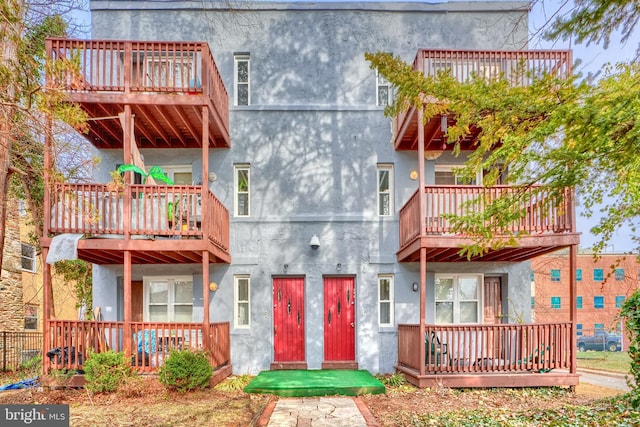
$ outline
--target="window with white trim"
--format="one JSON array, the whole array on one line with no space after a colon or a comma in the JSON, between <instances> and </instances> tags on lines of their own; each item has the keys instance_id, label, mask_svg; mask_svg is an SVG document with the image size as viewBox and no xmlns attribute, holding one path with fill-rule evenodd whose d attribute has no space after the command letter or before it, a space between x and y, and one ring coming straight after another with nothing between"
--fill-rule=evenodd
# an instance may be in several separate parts
<instances>
[{"instance_id":1,"label":"window with white trim","mask_svg":"<svg viewBox=\"0 0 640 427\"><path fill-rule=\"evenodd\" d=\"M378 216L393 216L393 165L389 164L378 164L377 169L377 194Z\"/></svg>"},{"instance_id":2,"label":"window with white trim","mask_svg":"<svg viewBox=\"0 0 640 427\"><path fill-rule=\"evenodd\" d=\"M249 328L251 320L250 311L250 276L246 275L234 276L234 328Z\"/></svg>"},{"instance_id":3,"label":"window with white trim","mask_svg":"<svg viewBox=\"0 0 640 427\"><path fill-rule=\"evenodd\" d=\"M376 73L376 106L386 106L391 103L392 93L392 88L390 82L383 77L377 70Z\"/></svg>"},{"instance_id":4,"label":"window with white trim","mask_svg":"<svg viewBox=\"0 0 640 427\"><path fill-rule=\"evenodd\" d=\"M246 105L250 105L250 55L246 53L234 55L234 83L235 90L234 92L235 96L234 100L236 106Z\"/></svg>"},{"instance_id":5,"label":"window with white trim","mask_svg":"<svg viewBox=\"0 0 640 427\"><path fill-rule=\"evenodd\" d=\"M36 248L30 244L21 243L21 266L23 271L35 273L37 269L36 258Z\"/></svg>"},{"instance_id":6,"label":"window with white trim","mask_svg":"<svg viewBox=\"0 0 640 427\"><path fill-rule=\"evenodd\" d=\"M189 86L193 87L197 86L194 77L194 59L191 53L170 52L170 54L157 55L147 58L146 73L147 85L153 87L166 87L185 88Z\"/></svg>"},{"instance_id":7,"label":"window with white trim","mask_svg":"<svg viewBox=\"0 0 640 427\"><path fill-rule=\"evenodd\" d=\"M394 326L393 294L394 294L394 279L392 275L380 275L378 278L378 301L379 313L378 322L379 326Z\"/></svg>"},{"instance_id":8,"label":"window with white trim","mask_svg":"<svg viewBox=\"0 0 640 427\"><path fill-rule=\"evenodd\" d=\"M250 166L245 164L246 165L234 165L234 177L235 199L235 216L250 216Z\"/></svg>"},{"instance_id":9,"label":"window with white trim","mask_svg":"<svg viewBox=\"0 0 640 427\"><path fill-rule=\"evenodd\" d=\"M481 322L480 309L480 296L483 280L482 275L436 275L435 282L435 319L437 324L468 324Z\"/></svg>"},{"instance_id":10,"label":"window with white trim","mask_svg":"<svg viewBox=\"0 0 640 427\"><path fill-rule=\"evenodd\" d=\"M482 185L482 179L483 175L482 171L478 171L475 177L470 179L463 177L460 173L456 172L461 169L461 166L449 165L435 165L435 185Z\"/></svg>"},{"instance_id":11,"label":"window with white trim","mask_svg":"<svg viewBox=\"0 0 640 427\"><path fill-rule=\"evenodd\" d=\"M144 291L144 300L145 304L144 313L144 320L152 322L191 322L193 319L193 280L191 276L186 276L164 277L143 277Z\"/></svg>"},{"instance_id":12,"label":"window with white trim","mask_svg":"<svg viewBox=\"0 0 640 427\"><path fill-rule=\"evenodd\" d=\"M164 172L174 183L174 185L192 185L194 184L193 180L192 167L191 165L168 165L162 167Z\"/></svg>"}]
</instances>

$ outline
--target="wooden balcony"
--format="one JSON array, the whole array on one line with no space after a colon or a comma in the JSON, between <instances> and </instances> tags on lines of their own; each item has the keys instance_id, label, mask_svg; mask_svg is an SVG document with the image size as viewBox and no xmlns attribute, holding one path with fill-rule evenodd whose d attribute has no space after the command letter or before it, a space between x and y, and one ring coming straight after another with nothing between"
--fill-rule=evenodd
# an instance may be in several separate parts
<instances>
[{"instance_id":1,"label":"wooden balcony","mask_svg":"<svg viewBox=\"0 0 640 427\"><path fill-rule=\"evenodd\" d=\"M575 233L574 213L575 207L572 190L566 189L562 195L553 195L547 192L540 192L538 187L498 186L491 187L473 186L425 186L425 227L421 230L419 195L417 190L400 211L400 249L397 254L399 262L416 262L420 260L420 248L427 248L427 262L456 262L467 261L467 257L459 254L461 246L473 244L472 236L458 234L452 227L452 216L461 216L468 212L480 212L495 199L506 196L517 200L512 206L515 219L510 225L495 229L496 237L504 236L505 247L490 249L488 253L470 259L474 261L522 261L575 244L579 244L579 234ZM508 242L511 236L515 237L516 245Z\"/></svg>"},{"instance_id":2,"label":"wooden balcony","mask_svg":"<svg viewBox=\"0 0 640 427\"><path fill-rule=\"evenodd\" d=\"M79 104L89 117L87 139L98 148L123 148L123 133L119 118L126 104L132 107L137 144L141 148L201 148L206 137L210 147L230 147L227 91L208 45L202 42L160 42L100 40L51 39L47 40L47 55L50 60L62 60L79 61L79 73L63 72L48 75L48 87L56 87L67 92L69 100ZM206 133L203 125L206 114L208 125Z\"/></svg>"},{"instance_id":3,"label":"wooden balcony","mask_svg":"<svg viewBox=\"0 0 640 427\"><path fill-rule=\"evenodd\" d=\"M78 258L97 264L124 264L124 251L131 251L133 264L191 263L202 263L203 251L209 251L211 262L230 263L229 244L229 213L219 200L204 186L193 186L127 185L123 190L112 189L106 184L56 184L49 193L50 207L48 230L51 236L68 233L82 234L88 237L78 242ZM47 240L43 246L48 246L52 243Z\"/></svg>"},{"instance_id":4,"label":"wooden balcony","mask_svg":"<svg viewBox=\"0 0 640 427\"><path fill-rule=\"evenodd\" d=\"M572 364L571 343L576 339L571 327L571 322L549 324L452 325L425 325L425 336L420 336L420 325L398 325L398 371L403 372L411 383L420 387L494 387L573 386L578 384L578 377ZM420 359L420 346L425 346L425 360ZM424 365L424 374L419 372Z\"/></svg>"},{"instance_id":5,"label":"wooden balcony","mask_svg":"<svg viewBox=\"0 0 640 427\"><path fill-rule=\"evenodd\" d=\"M230 327L228 322L212 323L208 324L194 323L124 322L56 320L48 320L45 325L45 334L49 335L50 349L45 349L45 353L54 350L48 354L57 353L52 357L45 357L44 364L46 374L51 369L65 369L82 370L84 363L91 354L108 351L123 352L130 358L132 367L139 372L155 372L168 356L170 350L194 349L208 351L210 364L217 370L230 372ZM59 353L54 349L60 349Z\"/></svg>"},{"instance_id":6,"label":"wooden balcony","mask_svg":"<svg viewBox=\"0 0 640 427\"><path fill-rule=\"evenodd\" d=\"M489 79L506 78L513 86L525 86L530 84L533 79L547 73L562 79L568 77L571 71L571 51L551 51L547 50L529 51L473 51L451 50L432 50L420 49L414 60L413 69L424 72L427 76L434 76L449 69L453 77L462 82L470 80L474 76L480 76ZM418 150L418 112L414 107L394 117L393 124L394 133L393 141L395 150ZM440 150L451 149L446 143L446 127L455 121L455 116L435 116L424 124L424 142L425 150ZM472 149L475 141L480 132L480 128L472 128L467 136L460 142L462 149Z\"/></svg>"}]
</instances>

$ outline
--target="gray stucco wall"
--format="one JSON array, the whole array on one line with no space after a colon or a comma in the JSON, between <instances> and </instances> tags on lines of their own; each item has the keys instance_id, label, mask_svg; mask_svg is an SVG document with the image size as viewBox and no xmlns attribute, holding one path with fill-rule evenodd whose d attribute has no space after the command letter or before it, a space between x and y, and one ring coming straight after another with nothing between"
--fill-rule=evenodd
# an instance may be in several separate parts
<instances>
[{"instance_id":1,"label":"gray stucco wall","mask_svg":"<svg viewBox=\"0 0 640 427\"><path fill-rule=\"evenodd\" d=\"M273 359L272 277L285 274L305 276L306 358L310 369L320 368L323 355L323 276L339 274L356 277L356 358L362 368L375 372L391 372L397 360L397 329L378 327L377 275L393 273L395 324L418 322L418 294L411 291L411 284L419 280L418 264L397 264L395 254L398 249L398 219L376 216L376 164L391 163L394 168L394 209L396 213L418 186L409 177L409 171L418 169L417 153L395 152L390 142L390 121L376 104L376 75L364 58L365 51L392 52L410 63L419 48L482 49L522 49L527 38L526 20L521 20L525 2L451 3L437 4L407 3L231 3L233 10L227 8L228 3L92 1L92 36L97 39L194 40L208 41L233 103L233 52L251 53L251 106L231 107L230 124L232 149L211 150L209 164L219 178L208 186L233 213L233 164L251 164L251 217L231 219L231 265L212 265L210 280L219 283L219 289L212 293L210 312L212 321L232 321L232 362L235 373L254 373L268 368ZM530 318L529 264L465 263L461 264L429 264L427 321L433 321L433 279L436 272L467 272L501 275L512 309ZM251 329L233 329L233 276L247 273L251 278ZM200 150L143 150L147 165L191 164L195 180L201 175ZM200 265L134 266L134 278L165 274L194 274L194 305L201 296L202 279ZM122 268L95 268L95 304L117 306L113 292L108 292ZM106 183L109 171L122 160L122 151L104 151L102 165L95 177ZM315 252L308 246L312 234L318 234L322 246ZM450 164L463 162L445 155L438 162Z\"/></svg>"}]
</instances>

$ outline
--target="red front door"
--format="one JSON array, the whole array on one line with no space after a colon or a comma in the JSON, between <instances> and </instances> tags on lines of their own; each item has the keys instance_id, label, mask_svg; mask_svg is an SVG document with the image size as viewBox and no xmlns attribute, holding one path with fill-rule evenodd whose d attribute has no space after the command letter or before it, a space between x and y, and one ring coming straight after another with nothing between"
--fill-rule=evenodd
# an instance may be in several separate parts
<instances>
[{"instance_id":1,"label":"red front door","mask_svg":"<svg viewBox=\"0 0 640 427\"><path fill-rule=\"evenodd\" d=\"M304 310L304 278L273 278L274 331L274 362L296 362L305 360Z\"/></svg>"},{"instance_id":2,"label":"red front door","mask_svg":"<svg viewBox=\"0 0 640 427\"><path fill-rule=\"evenodd\" d=\"M355 361L355 326L354 322L355 304L354 279L350 277L324 277L324 361Z\"/></svg>"}]
</instances>

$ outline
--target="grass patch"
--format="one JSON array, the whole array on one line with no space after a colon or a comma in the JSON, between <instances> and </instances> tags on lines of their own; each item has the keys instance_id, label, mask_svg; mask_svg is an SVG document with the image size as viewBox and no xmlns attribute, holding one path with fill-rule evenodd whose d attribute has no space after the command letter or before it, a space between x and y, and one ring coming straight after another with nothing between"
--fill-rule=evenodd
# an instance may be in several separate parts
<instances>
[{"instance_id":1,"label":"grass patch","mask_svg":"<svg viewBox=\"0 0 640 427\"><path fill-rule=\"evenodd\" d=\"M629 373L631 360L627 352L613 352L591 351L577 352L577 364L578 368L592 369L623 373Z\"/></svg>"}]
</instances>

